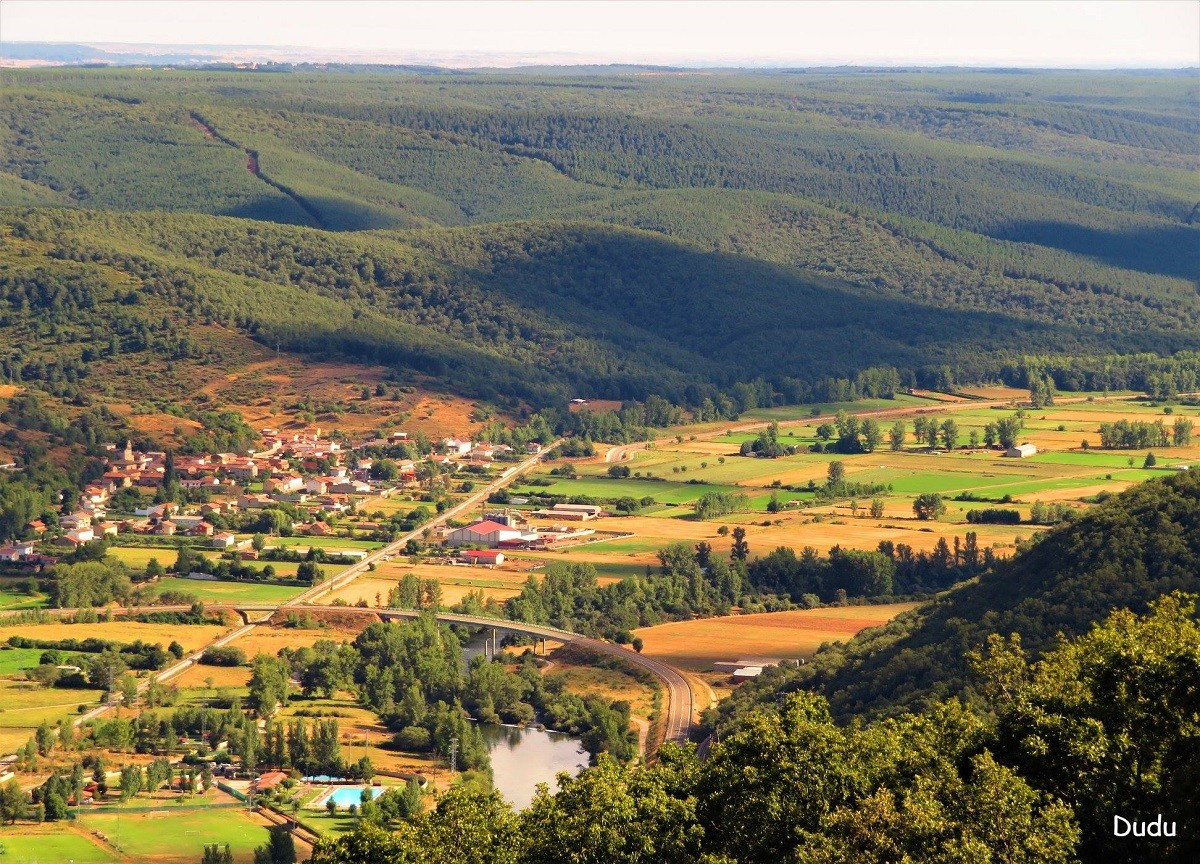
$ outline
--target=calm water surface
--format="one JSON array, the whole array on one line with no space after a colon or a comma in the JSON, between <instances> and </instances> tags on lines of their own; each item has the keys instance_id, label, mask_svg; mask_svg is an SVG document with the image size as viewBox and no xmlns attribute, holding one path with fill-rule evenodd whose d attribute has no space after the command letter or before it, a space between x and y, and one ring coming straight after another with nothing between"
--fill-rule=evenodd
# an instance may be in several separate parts
<instances>
[{"instance_id":1,"label":"calm water surface","mask_svg":"<svg viewBox=\"0 0 1200 864\"><path fill-rule=\"evenodd\" d=\"M556 776L563 771L576 776L588 764L589 756L575 737L561 733L487 724L480 724L480 730L490 752L494 785L504 798L519 809L526 807L532 801L537 783L547 783L552 791L556 788Z\"/></svg>"}]
</instances>

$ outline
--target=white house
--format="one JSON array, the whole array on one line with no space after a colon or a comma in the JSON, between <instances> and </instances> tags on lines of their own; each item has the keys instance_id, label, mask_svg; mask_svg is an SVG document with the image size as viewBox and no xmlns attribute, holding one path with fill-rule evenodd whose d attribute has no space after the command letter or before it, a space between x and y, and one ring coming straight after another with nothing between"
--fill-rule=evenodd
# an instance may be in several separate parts
<instances>
[{"instance_id":1,"label":"white house","mask_svg":"<svg viewBox=\"0 0 1200 864\"><path fill-rule=\"evenodd\" d=\"M209 540L210 545L217 548L228 549L236 545L237 539L234 534L226 532L215 534Z\"/></svg>"},{"instance_id":2,"label":"white house","mask_svg":"<svg viewBox=\"0 0 1200 864\"><path fill-rule=\"evenodd\" d=\"M1025 458L1036 454L1037 450L1036 446L1029 443L1023 443L1009 448L1004 454L1005 457L1016 458Z\"/></svg>"}]
</instances>

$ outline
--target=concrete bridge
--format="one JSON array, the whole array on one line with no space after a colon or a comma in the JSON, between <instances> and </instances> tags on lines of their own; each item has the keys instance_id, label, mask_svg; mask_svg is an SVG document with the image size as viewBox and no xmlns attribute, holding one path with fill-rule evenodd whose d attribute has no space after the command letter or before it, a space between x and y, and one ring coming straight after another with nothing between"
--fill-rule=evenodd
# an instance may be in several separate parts
<instances>
[{"instance_id":1,"label":"concrete bridge","mask_svg":"<svg viewBox=\"0 0 1200 864\"><path fill-rule=\"evenodd\" d=\"M482 629L489 632L493 657L501 634L516 634L530 637L541 643L544 653L546 641L573 644L618 659L649 672L666 687L668 695L666 717L661 736L663 740L682 743L687 740L694 717L695 703L690 683L679 671L669 665L613 643L547 625L534 624L498 618L465 615L445 612L432 613L439 622ZM268 618L280 611L298 611L369 615L383 621L415 619L428 612L417 610L339 606L323 606L281 607L243 604L235 608L248 619L256 614L266 614ZM655 748L662 741L654 742Z\"/></svg>"}]
</instances>

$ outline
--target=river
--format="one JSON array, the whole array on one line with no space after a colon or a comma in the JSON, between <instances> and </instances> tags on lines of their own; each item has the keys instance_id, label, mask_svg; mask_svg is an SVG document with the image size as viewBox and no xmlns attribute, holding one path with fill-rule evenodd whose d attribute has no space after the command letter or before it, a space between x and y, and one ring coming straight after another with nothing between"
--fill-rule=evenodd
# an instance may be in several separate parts
<instances>
[{"instance_id":1,"label":"river","mask_svg":"<svg viewBox=\"0 0 1200 864\"><path fill-rule=\"evenodd\" d=\"M537 784L546 783L553 792L556 788L556 776L563 771L576 776L589 762L589 755L576 738L564 733L502 725L479 723L478 727L488 748L493 772L493 784L505 799L518 809L526 808L533 799ZM485 634L479 634L463 644L464 661L468 663L476 656L485 653Z\"/></svg>"},{"instance_id":2,"label":"river","mask_svg":"<svg viewBox=\"0 0 1200 864\"><path fill-rule=\"evenodd\" d=\"M556 788L556 777L561 771L577 776L588 763L589 755L576 738L563 733L481 723L479 727L490 754L495 788L516 808L523 809L532 801L537 784L546 783L553 792Z\"/></svg>"}]
</instances>

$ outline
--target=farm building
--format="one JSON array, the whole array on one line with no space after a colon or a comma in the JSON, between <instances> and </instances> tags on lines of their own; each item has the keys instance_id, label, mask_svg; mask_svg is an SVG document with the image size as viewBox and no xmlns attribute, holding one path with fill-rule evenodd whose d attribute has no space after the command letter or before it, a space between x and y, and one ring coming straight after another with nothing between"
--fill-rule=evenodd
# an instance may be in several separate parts
<instances>
[{"instance_id":1,"label":"farm building","mask_svg":"<svg viewBox=\"0 0 1200 864\"><path fill-rule=\"evenodd\" d=\"M1037 449L1035 445L1028 443L1023 443L1009 448L1004 454L1005 457L1014 458L1024 458L1037 454Z\"/></svg>"},{"instance_id":2,"label":"farm building","mask_svg":"<svg viewBox=\"0 0 1200 864\"><path fill-rule=\"evenodd\" d=\"M742 658L735 661L717 661L713 663L713 671L718 672L725 672L732 673L742 668L755 667L763 668L782 665L783 661L781 658L765 657L757 658Z\"/></svg>"},{"instance_id":3,"label":"farm building","mask_svg":"<svg viewBox=\"0 0 1200 864\"><path fill-rule=\"evenodd\" d=\"M535 511L533 515L540 518L557 519L569 521L583 521L600 516L603 512L601 506L591 505L556 503L552 508Z\"/></svg>"},{"instance_id":4,"label":"farm building","mask_svg":"<svg viewBox=\"0 0 1200 864\"><path fill-rule=\"evenodd\" d=\"M504 553L498 550L465 550L460 553L460 558L468 563L491 567L498 566L504 563Z\"/></svg>"},{"instance_id":5,"label":"farm building","mask_svg":"<svg viewBox=\"0 0 1200 864\"><path fill-rule=\"evenodd\" d=\"M737 683L755 678L761 675L763 670L762 666L745 666L734 671L731 676L731 682Z\"/></svg>"},{"instance_id":6,"label":"farm building","mask_svg":"<svg viewBox=\"0 0 1200 864\"><path fill-rule=\"evenodd\" d=\"M496 547L501 541L522 538L522 532L491 520L484 520L449 532L446 538L446 545L453 546L482 546L490 548Z\"/></svg>"}]
</instances>

